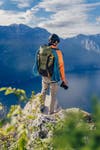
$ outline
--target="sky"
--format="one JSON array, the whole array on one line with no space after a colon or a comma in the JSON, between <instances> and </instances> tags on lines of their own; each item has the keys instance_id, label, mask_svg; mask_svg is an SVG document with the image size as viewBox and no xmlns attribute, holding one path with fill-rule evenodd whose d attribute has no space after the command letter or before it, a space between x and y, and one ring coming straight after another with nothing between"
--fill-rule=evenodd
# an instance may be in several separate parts
<instances>
[{"instance_id":1,"label":"sky","mask_svg":"<svg viewBox=\"0 0 100 150\"><path fill-rule=\"evenodd\" d=\"M0 0L0 25L20 24L22 23L34 28L35 27L39 27L44 28L50 32L51 33L55 33L62 37L62 38L71 37L75 36L79 34L88 34L86 35L93 34L100 34L100 0Z\"/></svg>"}]
</instances>

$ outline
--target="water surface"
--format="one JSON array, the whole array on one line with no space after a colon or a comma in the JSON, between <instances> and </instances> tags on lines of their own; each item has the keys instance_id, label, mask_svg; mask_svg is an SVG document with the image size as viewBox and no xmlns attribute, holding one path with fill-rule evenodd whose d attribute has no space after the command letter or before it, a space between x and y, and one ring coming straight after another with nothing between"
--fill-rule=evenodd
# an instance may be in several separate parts
<instances>
[{"instance_id":1,"label":"water surface","mask_svg":"<svg viewBox=\"0 0 100 150\"><path fill-rule=\"evenodd\" d=\"M100 71L89 71L79 72L79 71L75 73L67 73L67 79L69 83L69 89L67 90L65 90L59 86L57 94L57 98L59 103L63 108L78 107L87 111L91 112L91 108L92 98L95 96L100 97ZM35 91L35 93L37 93L41 91L41 77L34 77L27 80L23 83L21 81L19 82L16 81L15 83L11 84L12 83L1 84L1 86L10 86L23 89L27 91L26 92L29 98L31 95L31 91ZM17 104L18 103L18 99L14 96L12 95L6 96L5 97L3 93L0 93L0 101L5 105L9 107L13 104ZM59 84L60 86L60 83Z\"/></svg>"}]
</instances>

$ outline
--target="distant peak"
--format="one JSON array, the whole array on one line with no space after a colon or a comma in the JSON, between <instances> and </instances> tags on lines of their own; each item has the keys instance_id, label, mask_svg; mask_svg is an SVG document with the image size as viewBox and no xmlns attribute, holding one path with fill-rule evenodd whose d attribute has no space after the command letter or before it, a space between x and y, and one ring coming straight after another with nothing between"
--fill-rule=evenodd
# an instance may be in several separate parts
<instances>
[{"instance_id":1,"label":"distant peak","mask_svg":"<svg viewBox=\"0 0 100 150\"><path fill-rule=\"evenodd\" d=\"M37 31L41 31L40 30L48 32L46 29L39 27L35 27L33 28Z\"/></svg>"},{"instance_id":2,"label":"distant peak","mask_svg":"<svg viewBox=\"0 0 100 150\"><path fill-rule=\"evenodd\" d=\"M76 36L80 38L82 37L85 37L87 35L82 34L80 34L78 35Z\"/></svg>"},{"instance_id":3,"label":"distant peak","mask_svg":"<svg viewBox=\"0 0 100 150\"><path fill-rule=\"evenodd\" d=\"M10 26L15 27L23 27L32 28L24 24L19 24L13 23L15 24L11 24Z\"/></svg>"},{"instance_id":4,"label":"distant peak","mask_svg":"<svg viewBox=\"0 0 100 150\"><path fill-rule=\"evenodd\" d=\"M19 24L13 23L13 24L8 25L10 26L19 26Z\"/></svg>"},{"instance_id":5,"label":"distant peak","mask_svg":"<svg viewBox=\"0 0 100 150\"><path fill-rule=\"evenodd\" d=\"M38 32L39 31L44 31L49 32L45 29L40 27L33 27L23 24L18 24L14 23L16 24L12 24L8 26L16 28L27 29L25 30L29 29L33 29Z\"/></svg>"}]
</instances>

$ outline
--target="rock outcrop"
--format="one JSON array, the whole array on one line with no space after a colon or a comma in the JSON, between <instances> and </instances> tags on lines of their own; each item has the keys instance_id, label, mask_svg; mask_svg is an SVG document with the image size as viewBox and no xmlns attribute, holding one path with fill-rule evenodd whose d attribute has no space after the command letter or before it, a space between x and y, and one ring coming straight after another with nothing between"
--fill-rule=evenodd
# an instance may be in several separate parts
<instances>
[{"instance_id":1,"label":"rock outcrop","mask_svg":"<svg viewBox=\"0 0 100 150\"><path fill-rule=\"evenodd\" d=\"M48 109L46 110L45 113L41 113L40 111L41 99L41 95L39 94L35 95L34 94L23 109L18 105L12 106L9 113L8 114L6 119L9 120L4 122L4 123L0 129L0 150L3 150L5 146L7 149L8 150L16 150L13 148L17 148L22 147L22 150L25 148L28 150L41 150L48 149L48 147L52 149L52 145L51 140L53 136L53 132L56 125L61 121L64 119L65 115L67 116L71 113L73 113L77 115L77 113L81 113L86 120L86 121L90 121L91 119L90 114L78 108L72 108L64 110L65 109L61 109L57 112L51 115L48 115ZM47 97L46 106L48 107L49 99L48 95ZM42 149L40 148L43 147Z\"/></svg>"}]
</instances>

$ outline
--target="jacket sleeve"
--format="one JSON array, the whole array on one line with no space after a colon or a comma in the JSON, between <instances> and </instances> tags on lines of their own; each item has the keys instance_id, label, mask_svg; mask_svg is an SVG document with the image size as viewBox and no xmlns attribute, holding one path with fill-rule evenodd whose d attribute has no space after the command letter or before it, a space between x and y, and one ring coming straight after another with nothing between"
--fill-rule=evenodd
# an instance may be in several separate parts
<instances>
[{"instance_id":1,"label":"jacket sleeve","mask_svg":"<svg viewBox=\"0 0 100 150\"><path fill-rule=\"evenodd\" d=\"M56 51L58 56L59 67L61 79L62 81L66 82L65 70L64 65L63 56L61 51L59 50Z\"/></svg>"}]
</instances>

